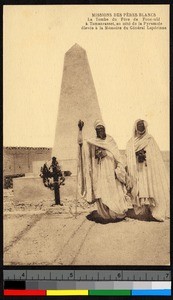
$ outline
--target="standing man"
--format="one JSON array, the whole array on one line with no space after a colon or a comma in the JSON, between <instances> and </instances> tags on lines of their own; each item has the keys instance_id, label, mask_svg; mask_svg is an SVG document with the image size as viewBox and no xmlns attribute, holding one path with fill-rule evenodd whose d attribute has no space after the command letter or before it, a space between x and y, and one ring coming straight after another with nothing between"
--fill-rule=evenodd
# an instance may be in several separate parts
<instances>
[{"instance_id":1,"label":"standing man","mask_svg":"<svg viewBox=\"0 0 173 300\"><path fill-rule=\"evenodd\" d=\"M80 168L84 168L79 173L80 177L83 176L82 181L79 177L78 183L83 185L84 183L84 188L78 187L86 197L87 202L92 203L96 203L97 207L97 211L101 218L108 221L125 218L128 208L128 204L125 196L124 189L126 182L127 178L125 169L123 165L119 151L117 145L112 137L106 134L105 125L101 120L95 120L94 126L96 133L96 137L91 139L87 139L83 144L81 132L82 131L81 120L78 125L79 127L79 133L78 144L83 145L82 148L84 148L80 152L81 157L79 159Z\"/></svg>"},{"instance_id":2,"label":"standing man","mask_svg":"<svg viewBox=\"0 0 173 300\"><path fill-rule=\"evenodd\" d=\"M132 187L131 191L132 197L132 201L134 209L136 215L140 215L148 213L156 220L160 221L164 221L166 216L168 214L169 199L168 178L165 167L160 150L156 142L152 136L147 132L147 125L146 121L140 119L135 122L134 127L133 135L127 144L126 152L127 158L127 165L128 173L131 179Z\"/></svg>"}]
</instances>

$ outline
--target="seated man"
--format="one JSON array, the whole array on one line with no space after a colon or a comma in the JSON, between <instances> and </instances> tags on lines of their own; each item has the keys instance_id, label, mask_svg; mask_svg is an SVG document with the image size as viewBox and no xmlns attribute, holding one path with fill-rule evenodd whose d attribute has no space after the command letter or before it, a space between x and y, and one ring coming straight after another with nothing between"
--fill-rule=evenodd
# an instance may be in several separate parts
<instances>
[{"instance_id":1,"label":"seated man","mask_svg":"<svg viewBox=\"0 0 173 300\"><path fill-rule=\"evenodd\" d=\"M96 202L98 214L104 219L111 221L117 219L122 219L126 216L126 212L128 209L128 203L127 203L124 191L124 186L126 182L126 172L122 163L121 157L117 146L113 138L106 134L105 127L102 121L97 120L94 125L96 132L96 137L91 139L87 139L83 145L82 154L82 161L80 158L80 166L82 169L80 175L84 179L77 182L82 182L83 192L86 196L88 202L91 203ZM79 143L80 145L84 142L79 138ZM82 131L82 127L81 129L79 125L80 131Z\"/></svg>"},{"instance_id":2,"label":"seated man","mask_svg":"<svg viewBox=\"0 0 173 300\"><path fill-rule=\"evenodd\" d=\"M133 187L131 191L132 197L132 201L136 215L140 214L144 214L149 211L153 218L159 221L164 221L168 210L169 193L168 186L168 177L165 168L161 153L157 144L154 139L147 131L147 123L143 120L138 120L135 122L133 136L127 144L126 152L127 158L127 168Z\"/></svg>"}]
</instances>

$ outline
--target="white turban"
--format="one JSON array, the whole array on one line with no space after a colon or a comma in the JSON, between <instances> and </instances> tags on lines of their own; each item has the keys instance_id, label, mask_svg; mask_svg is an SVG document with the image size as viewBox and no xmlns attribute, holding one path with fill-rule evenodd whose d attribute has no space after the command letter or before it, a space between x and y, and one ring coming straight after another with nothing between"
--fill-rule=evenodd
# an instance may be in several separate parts
<instances>
[{"instance_id":1,"label":"white turban","mask_svg":"<svg viewBox=\"0 0 173 300\"><path fill-rule=\"evenodd\" d=\"M148 124L145 120L141 119L139 119L135 121L133 129L133 136L136 136L137 128L137 124L139 121L143 121L146 133L147 131Z\"/></svg>"},{"instance_id":2,"label":"white turban","mask_svg":"<svg viewBox=\"0 0 173 300\"><path fill-rule=\"evenodd\" d=\"M98 121L97 119L94 123L94 128L96 129L97 126L104 126L105 128L105 125L103 121L98 119Z\"/></svg>"}]
</instances>

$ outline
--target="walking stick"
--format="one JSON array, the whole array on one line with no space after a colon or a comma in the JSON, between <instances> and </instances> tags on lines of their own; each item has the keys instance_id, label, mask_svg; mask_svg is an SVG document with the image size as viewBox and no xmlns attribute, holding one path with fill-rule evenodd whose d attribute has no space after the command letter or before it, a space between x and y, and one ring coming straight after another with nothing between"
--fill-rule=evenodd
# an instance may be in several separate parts
<instances>
[{"instance_id":1,"label":"walking stick","mask_svg":"<svg viewBox=\"0 0 173 300\"><path fill-rule=\"evenodd\" d=\"M78 136L78 157L77 162L78 160L77 167L77 176L76 193L76 197L75 214L75 219L77 216L77 211L78 195L78 180L80 165L81 167L81 195L84 189L84 182L83 165L82 148L83 142L82 129L84 125L84 122L80 120L79 119L78 125L79 129Z\"/></svg>"}]
</instances>

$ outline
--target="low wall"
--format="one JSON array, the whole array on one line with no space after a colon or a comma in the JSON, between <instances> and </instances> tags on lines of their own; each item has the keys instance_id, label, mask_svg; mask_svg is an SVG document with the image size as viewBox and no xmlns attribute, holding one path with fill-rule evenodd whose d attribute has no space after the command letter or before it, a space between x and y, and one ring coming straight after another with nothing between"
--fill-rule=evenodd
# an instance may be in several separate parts
<instances>
[{"instance_id":1,"label":"low wall","mask_svg":"<svg viewBox=\"0 0 173 300\"><path fill-rule=\"evenodd\" d=\"M49 200L54 200L54 192L44 186L42 180L38 175L34 177L30 172L28 177L24 177L18 178L13 179L13 183L14 197L15 201L21 202L25 202L26 201L32 203L34 202L37 203L41 200L46 200L51 199ZM77 178L75 174L77 172L73 172L72 176L66 177L65 184L65 185L60 187L60 194L63 202L66 198L71 199L75 199L76 197L76 188ZM169 161L169 153L162 153L165 164L168 174L169 175L170 164ZM40 162L38 162L37 164L36 162L34 169L36 174L40 166ZM72 168L68 168L74 170L78 167L74 165L78 162L73 160ZM64 166L69 167L70 167L70 160L65 162L64 161Z\"/></svg>"},{"instance_id":2,"label":"low wall","mask_svg":"<svg viewBox=\"0 0 173 300\"><path fill-rule=\"evenodd\" d=\"M39 177L23 177L21 178L17 178L13 180L14 200L18 202L27 202L34 203L39 201L40 200L48 199L52 199L53 195L53 191L45 187L44 187L42 179Z\"/></svg>"},{"instance_id":3,"label":"low wall","mask_svg":"<svg viewBox=\"0 0 173 300\"><path fill-rule=\"evenodd\" d=\"M39 177L22 177L24 178L20 178L14 179L13 185L14 195L14 201L17 203L23 202L37 203L42 200L54 200L54 191L51 190L45 187L41 178ZM60 189L60 195L63 202L66 198L70 199L74 199L76 196L76 176L69 176L71 177L66 177L65 184L66 185L61 186Z\"/></svg>"}]
</instances>

